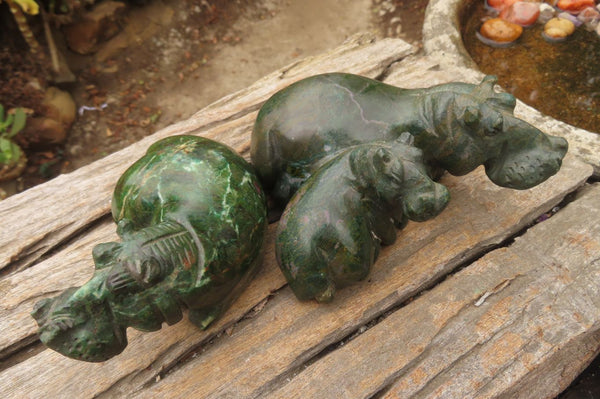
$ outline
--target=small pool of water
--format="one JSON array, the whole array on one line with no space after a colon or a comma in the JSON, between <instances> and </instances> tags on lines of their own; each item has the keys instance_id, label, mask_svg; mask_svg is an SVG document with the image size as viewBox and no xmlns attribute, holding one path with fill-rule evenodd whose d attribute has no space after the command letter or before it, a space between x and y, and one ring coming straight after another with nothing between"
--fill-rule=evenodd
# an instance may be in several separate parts
<instances>
[{"instance_id":1,"label":"small pool of water","mask_svg":"<svg viewBox=\"0 0 600 399\"><path fill-rule=\"evenodd\" d=\"M470 55L483 73L497 75L501 86L525 103L554 118L589 131L600 133L600 37L594 32L590 32L580 26L564 43L548 43L542 38L543 24L536 24L529 28L525 28L522 35L513 46L506 48L496 48L488 46L477 39L476 32L480 27L483 19L490 14L484 9L484 0L477 0L463 12L462 29L463 42Z\"/></svg>"}]
</instances>

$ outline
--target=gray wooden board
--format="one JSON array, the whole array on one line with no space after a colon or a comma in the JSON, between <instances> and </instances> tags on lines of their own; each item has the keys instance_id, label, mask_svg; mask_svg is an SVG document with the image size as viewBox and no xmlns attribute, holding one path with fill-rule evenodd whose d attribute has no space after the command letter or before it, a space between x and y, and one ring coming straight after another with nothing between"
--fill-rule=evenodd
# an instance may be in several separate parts
<instances>
[{"instance_id":1,"label":"gray wooden board","mask_svg":"<svg viewBox=\"0 0 600 399\"><path fill-rule=\"evenodd\" d=\"M123 354L102 364L90 364L67 359L49 350L44 351L9 368L0 373L0 391L25 397L54 396L83 397L129 395L136 392L140 395L170 396L243 397L267 392L322 350L432 284L455 267L482 253L491 246L500 243L532 222L536 216L557 204L569 192L580 186L591 173L591 167L569 157L558 175L532 190L516 191L500 188L490 183L481 170L460 178L447 176L441 181L449 187L453 198L448 208L436 219L425 223L411 223L401 234L397 243L384 249L368 281L340 291L336 300L330 305L321 306L313 302L299 303L287 288L281 289L283 282L275 264L272 249L267 253L262 272L227 314L225 320L203 333L185 321L154 333L129 332L130 345ZM258 304L261 311L227 329L247 311ZM232 334L223 334L212 342L208 340L224 330ZM175 367L173 371L162 377L162 371ZM189 355L191 349L198 351L197 355ZM272 248L272 236L266 247ZM154 384L158 375L163 379Z\"/></svg>"},{"instance_id":2,"label":"gray wooden board","mask_svg":"<svg viewBox=\"0 0 600 399\"><path fill-rule=\"evenodd\" d=\"M382 390L391 398L490 398L494 397L553 398L563 390L600 349L600 184L595 184L580 197L550 219L531 228L508 247L497 249L392 314L369 330L313 364L275 392L268 392L268 398L328 397L367 398Z\"/></svg>"}]
</instances>

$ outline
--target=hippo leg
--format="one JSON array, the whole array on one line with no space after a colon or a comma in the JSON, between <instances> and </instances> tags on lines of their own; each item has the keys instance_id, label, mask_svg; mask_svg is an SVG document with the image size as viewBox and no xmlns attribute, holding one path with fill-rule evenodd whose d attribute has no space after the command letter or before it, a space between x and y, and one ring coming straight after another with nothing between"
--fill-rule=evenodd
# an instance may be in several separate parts
<instances>
[{"instance_id":1,"label":"hippo leg","mask_svg":"<svg viewBox=\"0 0 600 399\"><path fill-rule=\"evenodd\" d=\"M328 272L336 285L342 286L362 280L367 277L373 264L379 253L381 241L381 237L374 237L365 219L361 217L355 219L348 225L338 225L336 234L333 238L327 237L328 245L320 247L327 264ZM391 240L393 235L395 240L395 232L391 220L387 219L388 228L381 229L380 234L387 240Z\"/></svg>"},{"instance_id":2,"label":"hippo leg","mask_svg":"<svg viewBox=\"0 0 600 399\"><path fill-rule=\"evenodd\" d=\"M383 245L390 245L394 243L397 236L395 218L391 217L388 209L384 209L377 203L373 202L369 210L369 214L364 216L370 221L370 228ZM397 207L401 212L402 207ZM393 214L398 213L394 211ZM378 257L376 253L375 258Z\"/></svg>"}]
</instances>

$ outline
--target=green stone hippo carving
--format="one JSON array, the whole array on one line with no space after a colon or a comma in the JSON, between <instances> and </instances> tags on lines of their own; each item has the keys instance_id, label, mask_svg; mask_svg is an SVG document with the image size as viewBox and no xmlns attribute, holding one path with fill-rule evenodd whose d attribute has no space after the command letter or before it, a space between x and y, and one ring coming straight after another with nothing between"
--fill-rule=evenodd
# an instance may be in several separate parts
<instances>
[{"instance_id":1,"label":"green stone hippo carving","mask_svg":"<svg viewBox=\"0 0 600 399\"><path fill-rule=\"evenodd\" d=\"M487 76L479 85L452 83L416 90L402 89L360 76L340 73L330 73L310 77L297 82L273 95L260 110L253 131L251 146L251 158L265 189L271 191L280 204L285 204L302 183L321 165L338 151L353 145L377 141L393 141L406 131L414 136L414 144L423 151L425 160L433 176L439 174L439 167L454 175L463 175L484 164L487 175L496 184L506 187L524 189L537 185L558 171L567 149L566 140L544 134L533 126L513 116L516 99L509 93L494 93L495 76Z\"/></svg>"},{"instance_id":2,"label":"green stone hippo carving","mask_svg":"<svg viewBox=\"0 0 600 399\"><path fill-rule=\"evenodd\" d=\"M319 302L331 301L337 288L365 278L378 255L381 244L388 245L396 240L396 228L403 228L408 220L425 221L439 214L450 200L446 187L431 180L424 165L421 150L399 141L392 143L378 142L353 146L340 152L311 175L294 195L288 204L278 226L276 242L276 254L279 265L296 296L302 300L315 298Z\"/></svg>"},{"instance_id":3,"label":"green stone hippo carving","mask_svg":"<svg viewBox=\"0 0 600 399\"><path fill-rule=\"evenodd\" d=\"M39 325L40 340L47 346L69 357L92 362L103 361L120 353L127 345L126 328L130 326L143 331L159 330L163 322L174 324L182 318L184 309L188 308L190 321L204 329L225 311L249 281L260 262L260 253L267 222L265 197L252 167L228 147L210 140L194 136L174 136L153 144L142 158L133 164L119 179L113 195L112 212L121 241L99 244L93 249L94 275L84 286L69 289L56 297L40 301L31 313Z\"/></svg>"}]
</instances>

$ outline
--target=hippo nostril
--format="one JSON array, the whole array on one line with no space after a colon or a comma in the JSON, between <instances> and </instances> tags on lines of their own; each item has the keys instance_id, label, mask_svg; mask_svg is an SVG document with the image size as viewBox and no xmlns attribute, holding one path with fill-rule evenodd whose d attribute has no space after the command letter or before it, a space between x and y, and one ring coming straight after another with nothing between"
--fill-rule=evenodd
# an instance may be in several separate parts
<instances>
[{"instance_id":1,"label":"hippo nostril","mask_svg":"<svg viewBox=\"0 0 600 399\"><path fill-rule=\"evenodd\" d=\"M566 152L568 148L568 141L561 137L551 136L548 138L550 139L552 148L556 151L558 151L562 154L566 153Z\"/></svg>"}]
</instances>

